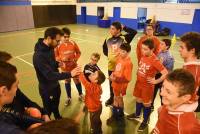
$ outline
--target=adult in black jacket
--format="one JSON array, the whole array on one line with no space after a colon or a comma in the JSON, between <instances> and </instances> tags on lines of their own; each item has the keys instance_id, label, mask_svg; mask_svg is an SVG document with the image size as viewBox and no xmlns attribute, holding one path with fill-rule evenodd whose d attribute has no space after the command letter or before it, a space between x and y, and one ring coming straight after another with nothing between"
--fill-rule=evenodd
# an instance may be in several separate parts
<instances>
[{"instance_id":1,"label":"adult in black jacket","mask_svg":"<svg viewBox=\"0 0 200 134\"><path fill-rule=\"evenodd\" d=\"M61 30L55 27L51 27L46 30L44 35L44 39L39 39L35 46L35 49L33 57L33 63L37 76L39 83L39 90L43 103L44 108L48 113L49 117L53 111L55 119L59 119L62 117L61 116L58 109L59 105L61 91L60 86L58 80L62 80L70 78L79 74L81 71L80 67L78 67L71 71L71 73L59 73L58 68L58 64L55 59L54 50L55 47L59 44L62 34Z\"/></svg>"},{"instance_id":2,"label":"adult in black jacket","mask_svg":"<svg viewBox=\"0 0 200 134\"><path fill-rule=\"evenodd\" d=\"M128 43L129 44L137 33L137 31L121 24L120 22L113 22L110 27L110 31L111 37L105 39L103 46L103 51L104 55L108 57L108 72L109 76L111 75L115 68L116 63L116 59L119 53L118 52L120 45L124 42ZM110 97L106 102L106 106L109 105L111 105L113 102L114 97L113 90L111 85L111 81L109 81L110 83ZM123 35L121 32L121 31L125 31L127 33Z\"/></svg>"}]
</instances>

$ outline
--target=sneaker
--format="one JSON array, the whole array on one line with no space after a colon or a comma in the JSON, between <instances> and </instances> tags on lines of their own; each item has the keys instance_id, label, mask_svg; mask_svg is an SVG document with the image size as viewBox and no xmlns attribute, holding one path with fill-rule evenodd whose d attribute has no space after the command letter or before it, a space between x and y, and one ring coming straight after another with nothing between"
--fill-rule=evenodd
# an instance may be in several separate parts
<instances>
[{"instance_id":1,"label":"sneaker","mask_svg":"<svg viewBox=\"0 0 200 134\"><path fill-rule=\"evenodd\" d=\"M116 122L116 118L113 117L115 116L111 116L108 120L107 118L106 124L110 126L111 125L115 122Z\"/></svg>"},{"instance_id":2,"label":"sneaker","mask_svg":"<svg viewBox=\"0 0 200 134\"><path fill-rule=\"evenodd\" d=\"M147 123L142 122L139 127L137 131L140 132L144 131L148 125L147 124Z\"/></svg>"},{"instance_id":3,"label":"sneaker","mask_svg":"<svg viewBox=\"0 0 200 134\"><path fill-rule=\"evenodd\" d=\"M105 106L108 106L113 104L114 100L113 98L110 98L105 102Z\"/></svg>"},{"instance_id":4,"label":"sneaker","mask_svg":"<svg viewBox=\"0 0 200 134\"><path fill-rule=\"evenodd\" d=\"M134 112L133 114L127 115L127 119L131 120L135 120L140 118L140 116L136 116L136 114Z\"/></svg>"},{"instance_id":5,"label":"sneaker","mask_svg":"<svg viewBox=\"0 0 200 134\"><path fill-rule=\"evenodd\" d=\"M69 106L71 103L71 98L68 98L65 103L65 106Z\"/></svg>"},{"instance_id":6,"label":"sneaker","mask_svg":"<svg viewBox=\"0 0 200 134\"><path fill-rule=\"evenodd\" d=\"M83 94L79 95L79 99L78 97L79 101L84 102L85 99Z\"/></svg>"}]
</instances>

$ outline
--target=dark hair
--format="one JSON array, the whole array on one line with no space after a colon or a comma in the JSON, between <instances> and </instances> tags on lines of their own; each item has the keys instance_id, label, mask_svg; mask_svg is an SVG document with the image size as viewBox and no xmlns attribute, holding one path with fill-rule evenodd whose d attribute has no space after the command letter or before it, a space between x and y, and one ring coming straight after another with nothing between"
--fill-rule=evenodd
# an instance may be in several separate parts
<instances>
[{"instance_id":1,"label":"dark hair","mask_svg":"<svg viewBox=\"0 0 200 134\"><path fill-rule=\"evenodd\" d=\"M180 37L181 41L185 43L186 45L186 47L188 51L194 48L195 50L195 56L197 56L197 58L200 58L200 33L194 32L190 32L186 33Z\"/></svg>"},{"instance_id":2,"label":"dark hair","mask_svg":"<svg viewBox=\"0 0 200 134\"><path fill-rule=\"evenodd\" d=\"M131 47L130 44L126 43L122 43L120 46L120 49L127 51L125 52L130 52L131 51Z\"/></svg>"},{"instance_id":3,"label":"dark hair","mask_svg":"<svg viewBox=\"0 0 200 134\"><path fill-rule=\"evenodd\" d=\"M99 60L100 58L100 54L98 53L92 53L92 57L93 56Z\"/></svg>"},{"instance_id":4,"label":"dark hair","mask_svg":"<svg viewBox=\"0 0 200 134\"><path fill-rule=\"evenodd\" d=\"M149 47L148 48L151 50L154 49L155 45L154 47L154 41L151 39L147 39L141 43L144 45Z\"/></svg>"},{"instance_id":5,"label":"dark hair","mask_svg":"<svg viewBox=\"0 0 200 134\"><path fill-rule=\"evenodd\" d=\"M162 39L162 40L166 45L167 47L168 45L168 50L171 46L171 40L169 39Z\"/></svg>"},{"instance_id":6,"label":"dark hair","mask_svg":"<svg viewBox=\"0 0 200 134\"><path fill-rule=\"evenodd\" d=\"M75 122L75 121L71 119L64 118L60 120L55 120L42 124L42 125L32 129L29 132L29 134L56 134L54 133L61 134L79 134L79 124Z\"/></svg>"},{"instance_id":7,"label":"dark hair","mask_svg":"<svg viewBox=\"0 0 200 134\"><path fill-rule=\"evenodd\" d=\"M15 74L17 73L17 70L15 66L10 64L9 63L0 61L0 86L6 86L8 89L9 91L14 82L16 82L16 78Z\"/></svg>"},{"instance_id":8,"label":"dark hair","mask_svg":"<svg viewBox=\"0 0 200 134\"><path fill-rule=\"evenodd\" d=\"M115 27L116 29L121 31L122 30L122 26L121 23L116 21L117 22L113 22L111 25Z\"/></svg>"},{"instance_id":9,"label":"dark hair","mask_svg":"<svg viewBox=\"0 0 200 134\"><path fill-rule=\"evenodd\" d=\"M51 27L47 29L46 28L44 35L45 40L47 37L51 37L49 38L54 39L56 38L56 35L63 35L62 31L58 28L56 27Z\"/></svg>"},{"instance_id":10,"label":"dark hair","mask_svg":"<svg viewBox=\"0 0 200 134\"><path fill-rule=\"evenodd\" d=\"M12 58L11 54L8 53L4 51L0 51L0 61L6 62Z\"/></svg>"},{"instance_id":11,"label":"dark hair","mask_svg":"<svg viewBox=\"0 0 200 134\"><path fill-rule=\"evenodd\" d=\"M151 24L147 24L145 29L148 27L152 27L153 31L154 30L154 26Z\"/></svg>"},{"instance_id":12,"label":"dark hair","mask_svg":"<svg viewBox=\"0 0 200 134\"><path fill-rule=\"evenodd\" d=\"M192 95L193 94L195 90L194 85L195 87L195 81L193 75L188 71L184 69L175 69L175 70L171 72L166 76L166 80L172 83L173 85L178 86L179 97L184 95L188 94Z\"/></svg>"},{"instance_id":13,"label":"dark hair","mask_svg":"<svg viewBox=\"0 0 200 134\"><path fill-rule=\"evenodd\" d=\"M71 30L69 28L65 27L63 29L62 27L63 34L71 35L69 34L71 34Z\"/></svg>"},{"instance_id":14,"label":"dark hair","mask_svg":"<svg viewBox=\"0 0 200 134\"><path fill-rule=\"evenodd\" d=\"M103 72L99 70L98 71L98 80L97 84L101 85L105 80L106 77L105 76Z\"/></svg>"}]
</instances>

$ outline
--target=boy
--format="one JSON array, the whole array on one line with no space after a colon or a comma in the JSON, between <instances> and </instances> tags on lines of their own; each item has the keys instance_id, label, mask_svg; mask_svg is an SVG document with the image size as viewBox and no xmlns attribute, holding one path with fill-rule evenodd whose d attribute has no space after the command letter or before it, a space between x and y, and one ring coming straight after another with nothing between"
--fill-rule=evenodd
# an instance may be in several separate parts
<instances>
[{"instance_id":1,"label":"boy","mask_svg":"<svg viewBox=\"0 0 200 134\"><path fill-rule=\"evenodd\" d=\"M62 30L64 34L63 39L61 44L56 47L55 52L56 60L62 64L61 68L62 72L68 72L72 71L76 66L77 68L77 62L80 57L81 53L79 48L77 44L72 40L70 38L71 30L66 27L67 28L63 28ZM65 80L65 86L67 94L67 98L68 97L65 103L66 107L67 106L71 104L71 78ZM80 82L78 78L79 77L73 77L73 80L75 84L79 94L79 100L82 101L83 101L82 87Z\"/></svg>"},{"instance_id":2,"label":"boy","mask_svg":"<svg viewBox=\"0 0 200 134\"><path fill-rule=\"evenodd\" d=\"M161 62L168 71L169 72L171 72L173 70L174 64L174 59L172 55L170 54L169 49L171 46L171 40L169 39L163 39L161 42L160 46L160 50L161 50L157 57L158 57ZM162 85L162 81L161 83L156 84L154 90L154 95L152 103L152 109L154 109L154 102L158 89L161 89ZM158 72L155 77L157 79L161 76L160 72L159 74ZM162 102L161 103L162 105Z\"/></svg>"},{"instance_id":3,"label":"boy","mask_svg":"<svg viewBox=\"0 0 200 134\"><path fill-rule=\"evenodd\" d=\"M155 55L159 55L158 54L160 50L160 43L159 39L155 36L154 35L154 29L153 25L149 24L148 24L145 29L145 35L141 37L137 44L137 46L136 50L138 63L139 63L141 58L143 55L141 49L142 51L142 45L143 41L145 41L147 39L152 39L154 43L154 49L153 51Z\"/></svg>"},{"instance_id":4,"label":"boy","mask_svg":"<svg viewBox=\"0 0 200 134\"><path fill-rule=\"evenodd\" d=\"M155 128L153 131L154 134L172 134L170 133L179 134L199 134L200 132L200 123L195 114L194 111L198 105L197 102L189 105L187 104L191 98L195 90L194 89L195 82L194 78L192 74L186 70L182 69L177 69L170 73L169 73L163 83L163 85L161 91L163 106L160 107L158 111L158 120Z\"/></svg>"},{"instance_id":5,"label":"boy","mask_svg":"<svg viewBox=\"0 0 200 134\"><path fill-rule=\"evenodd\" d=\"M96 134L102 134L102 127L101 129L102 123L100 117L102 110L102 105L100 100L102 92L101 84L105 81L105 75L99 70L100 71L95 71L95 72L90 74L88 77L89 81L87 79L84 75L83 72L79 77L81 81L85 88L86 93L85 96L85 104L90 114L91 132L91 133Z\"/></svg>"},{"instance_id":6,"label":"boy","mask_svg":"<svg viewBox=\"0 0 200 134\"><path fill-rule=\"evenodd\" d=\"M155 55L153 52L154 48L154 43L152 39L146 39L142 44L142 50L143 56L140 61L137 73L137 80L135 86L135 88L133 94L136 98L136 112L127 116L128 119L136 119L140 117L140 114L143 108L143 121L140 126L138 130L138 131L142 131L147 127L147 123L150 116L151 110L151 105L153 97L154 87L154 85L159 83L163 81L168 72L167 71L166 69ZM154 78L157 72L159 72L162 74L160 78L155 80L155 78Z\"/></svg>"},{"instance_id":7,"label":"boy","mask_svg":"<svg viewBox=\"0 0 200 134\"><path fill-rule=\"evenodd\" d=\"M112 74L111 73L110 79L112 82L112 86L114 94L114 101L112 111L112 116L107 120L107 124L110 125L114 120L121 121L119 120L123 121L124 113L124 107L123 96L126 95L126 91L128 84L131 79L133 65L129 56L128 55L131 50L131 46L129 44L125 43L124 43L120 46L120 50L118 60L117 60L115 69Z\"/></svg>"},{"instance_id":8,"label":"boy","mask_svg":"<svg viewBox=\"0 0 200 134\"><path fill-rule=\"evenodd\" d=\"M95 72L96 71L100 70L100 69L97 65L97 64L100 59L100 54L98 53L92 53L90 60L91 60L90 63L86 64L84 68L84 74L86 77L87 79L90 74Z\"/></svg>"},{"instance_id":9,"label":"boy","mask_svg":"<svg viewBox=\"0 0 200 134\"><path fill-rule=\"evenodd\" d=\"M121 24L120 22L113 22L110 27L110 31L111 37L107 38L104 42L103 47L103 51L104 55L108 57L108 72L109 76L111 75L115 68L116 63L116 59L119 53L118 51L120 46L123 42L130 44L130 43L137 33L137 31ZM114 96L113 92L112 85L111 81L109 81L110 87L110 97L106 102L105 104L106 106L111 105L113 104ZM122 35L121 31L124 31L128 34Z\"/></svg>"},{"instance_id":10,"label":"boy","mask_svg":"<svg viewBox=\"0 0 200 134\"><path fill-rule=\"evenodd\" d=\"M197 94L200 86L200 60L199 62L200 54L200 34L195 32L190 32L185 34L179 39L181 39L179 52L180 52L181 57L184 59L184 63L183 68L187 70L192 73L195 79L195 91L191 99L191 103L198 100L200 104L200 99L198 99L199 95ZM200 105L199 105L197 109L197 111L200 111Z\"/></svg>"}]
</instances>

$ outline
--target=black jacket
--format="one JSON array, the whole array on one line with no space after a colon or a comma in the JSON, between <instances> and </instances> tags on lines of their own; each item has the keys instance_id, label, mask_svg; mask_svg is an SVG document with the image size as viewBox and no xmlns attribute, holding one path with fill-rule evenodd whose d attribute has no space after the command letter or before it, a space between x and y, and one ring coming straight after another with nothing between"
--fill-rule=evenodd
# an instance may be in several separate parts
<instances>
[{"instance_id":1,"label":"black jacket","mask_svg":"<svg viewBox=\"0 0 200 134\"><path fill-rule=\"evenodd\" d=\"M112 42L114 41L115 43L118 42L123 42L130 43L133 39L137 33L137 31L131 28L125 26L123 29L126 33L127 34L123 35L122 34L117 37L111 37L107 39L105 39L103 46L103 52L105 56L108 56L108 46L106 45L108 45L107 41Z\"/></svg>"},{"instance_id":2,"label":"black jacket","mask_svg":"<svg viewBox=\"0 0 200 134\"><path fill-rule=\"evenodd\" d=\"M19 90L21 89L17 89L15 98L14 98L12 103L10 104L5 105L2 110L2 111L16 113L24 114L25 110L25 107L30 108L28 107L33 107L39 109L42 114L43 115L47 115L47 112L36 103L32 101L25 95Z\"/></svg>"},{"instance_id":3,"label":"black jacket","mask_svg":"<svg viewBox=\"0 0 200 134\"><path fill-rule=\"evenodd\" d=\"M48 46L43 43L43 39L39 39L35 46L35 51L33 57L33 64L36 71L37 76L39 83L40 95L48 93L49 95L54 91L52 90L59 86L59 84L58 80L61 80L71 78L71 74L69 73L59 73L58 68L58 64L55 59L54 50L54 49Z\"/></svg>"}]
</instances>

